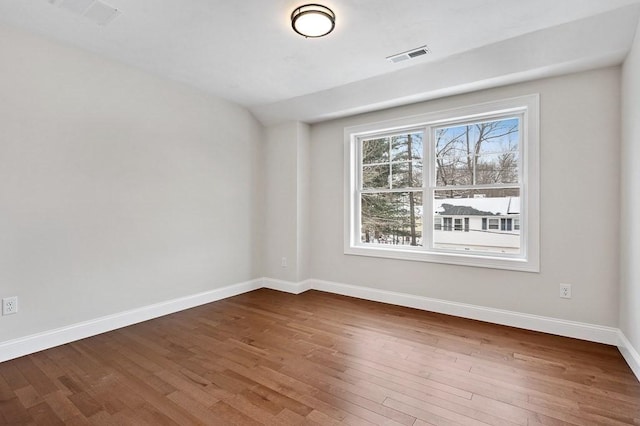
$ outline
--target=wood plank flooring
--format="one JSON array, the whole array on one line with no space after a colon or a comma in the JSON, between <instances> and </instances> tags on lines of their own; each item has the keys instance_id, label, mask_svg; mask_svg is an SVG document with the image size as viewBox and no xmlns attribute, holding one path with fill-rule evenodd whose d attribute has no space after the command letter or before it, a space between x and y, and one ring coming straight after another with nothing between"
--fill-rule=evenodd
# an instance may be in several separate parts
<instances>
[{"instance_id":1,"label":"wood plank flooring","mask_svg":"<svg viewBox=\"0 0 640 426\"><path fill-rule=\"evenodd\" d=\"M251 425L341 424L358 425L640 425L640 384L614 347L312 291L296 296L269 290L259 290L0 364L0 424L71 425L168 425L172 424Z\"/></svg>"}]
</instances>

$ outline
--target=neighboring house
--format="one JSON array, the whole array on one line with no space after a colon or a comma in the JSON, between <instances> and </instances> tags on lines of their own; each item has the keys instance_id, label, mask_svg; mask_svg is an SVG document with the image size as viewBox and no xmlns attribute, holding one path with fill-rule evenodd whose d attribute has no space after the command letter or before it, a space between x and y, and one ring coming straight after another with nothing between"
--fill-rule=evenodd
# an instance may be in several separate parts
<instances>
[{"instance_id":1,"label":"neighboring house","mask_svg":"<svg viewBox=\"0 0 640 426\"><path fill-rule=\"evenodd\" d=\"M520 197L496 197L490 198L480 197L478 198L460 198L438 199L434 200L434 246L438 248L460 250L520 253Z\"/></svg>"}]
</instances>

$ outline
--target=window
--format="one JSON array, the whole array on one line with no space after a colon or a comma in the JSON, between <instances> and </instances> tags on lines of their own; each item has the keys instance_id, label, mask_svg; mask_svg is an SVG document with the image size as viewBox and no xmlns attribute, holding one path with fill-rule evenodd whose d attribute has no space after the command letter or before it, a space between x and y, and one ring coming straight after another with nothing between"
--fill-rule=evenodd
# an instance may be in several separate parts
<instances>
[{"instance_id":1,"label":"window","mask_svg":"<svg viewBox=\"0 0 640 426\"><path fill-rule=\"evenodd\" d=\"M387 122L370 124L345 129L345 253L352 254L531 271L537 271L539 262L538 177L538 95L527 96Z\"/></svg>"},{"instance_id":2,"label":"window","mask_svg":"<svg viewBox=\"0 0 640 426\"><path fill-rule=\"evenodd\" d=\"M422 133L408 131L395 134L380 135L370 138L362 138L358 143L361 159L359 170L361 179L360 194L361 230L361 242L372 244L389 241L395 245L406 245L417 246L422 244L422 208L423 204L422 175L422 158L423 152Z\"/></svg>"}]
</instances>

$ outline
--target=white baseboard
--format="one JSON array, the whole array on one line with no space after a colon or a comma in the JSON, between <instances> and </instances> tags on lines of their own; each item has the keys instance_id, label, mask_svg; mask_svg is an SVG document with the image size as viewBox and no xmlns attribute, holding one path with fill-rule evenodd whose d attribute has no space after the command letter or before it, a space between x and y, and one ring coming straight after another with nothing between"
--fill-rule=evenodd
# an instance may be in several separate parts
<instances>
[{"instance_id":1,"label":"white baseboard","mask_svg":"<svg viewBox=\"0 0 640 426\"><path fill-rule=\"evenodd\" d=\"M633 347L631 343L627 338L622 331L619 331L619 339L618 348L628 364L640 382L640 355L637 350Z\"/></svg>"},{"instance_id":2,"label":"white baseboard","mask_svg":"<svg viewBox=\"0 0 640 426\"><path fill-rule=\"evenodd\" d=\"M310 285L312 281L308 280L297 283L286 281L274 279L267 278L263 278L262 281L264 288L295 294L299 294L306 291L311 289Z\"/></svg>"},{"instance_id":3,"label":"white baseboard","mask_svg":"<svg viewBox=\"0 0 640 426\"><path fill-rule=\"evenodd\" d=\"M385 303L451 315L530 330L617 346L619 350L635 375L640 382L640 355L623 333L617 328L596 325L541 316L448 301L370 288L326 281L310 279L300 283L295 287L299 293L302 288L311 289ZM293 282L289 284L295 286Z\"/></svg>"},{"instance_id":4,"label":"white baseboard","mask_svg":"<svg viewBox=\"0 0 640 426\"><path fill-rule=\"evenodd\" d=\"M5 361L78 340L169 314L258 289L263 287L263 279L257 279L196 294L131 310L98 318L91 320L0 343L0 362Z\"/></svg>"},{"instance_id":5,"label":"white baseboard","mask_svg":"<svg viewBox=\"0 0 640 426\"><path fill-rule=\"evenodd\" d=\"M296 294L312 289L342 295L478 320L504 325L618 346L618 347L640 381L640 356L619 329L615 328L484 307L365 287L312 279L297 283L266 278L262 278L229 286L91 320L0 343L0 362L26 355L56 346L183 310L262 288L266 288Z\"/></svg>"},{"instance_id":6,"label":"white baseboard","mask_svg":"<svg viewBox=\"0 0 640 426\"><path fill-rule=\"evenodd\" d=\"M304 282L306 287L317 290L391 304L493 323L557 335L613 345L618 345L618 329L616 328L516 312L430 298L419 296L339 283L311 279Z\"/></svg>"}]
</instances>

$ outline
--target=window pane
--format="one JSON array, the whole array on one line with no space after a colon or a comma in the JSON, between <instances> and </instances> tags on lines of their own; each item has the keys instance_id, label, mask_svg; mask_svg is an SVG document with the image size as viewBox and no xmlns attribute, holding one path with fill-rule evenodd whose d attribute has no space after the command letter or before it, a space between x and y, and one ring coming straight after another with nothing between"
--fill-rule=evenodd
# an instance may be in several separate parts
<instances>
[{"instance_id":1,"label":"window pane","mask_svg":"<svg viewBox=\"0 0 640 426\"><path fill-rule=\"evenodd\" d=\"M422 246L422 191L409 192L364 194L361 198L362 225L361 234L362 243L379 244L409 245Z\"/></svg>"},{"instance_id":2,"label":"window pane","mask_svg":"<svg viewBox=\"0 0 640 426\"><path fill-rule=\"evenodd\" d=\"M393 136L362 140L361 144L362 154L362 189L418 188L422 186L423 132L409 132L407 133Z\"/></svg>"},{"instance_id":3,"label":"window pane","mask_svg":"<svg viewBox=\"0 0 640 426\"><path fill-rule=\"evenodd\" d=\"M461 185L473 185L497 183L518 183L520 157L519 153L520 125L518 118L509 118L500 120L482 122L473 124L444 127L435 129L436 171L436 180L437 186Z\"/></svg>"},{"instance_id":4,"label":"window pane","mask_svg":"<svg viewBox=\"0 0 640 426\"><path fill-rule=\"evenodd\" d=\"M520 228L511 225L519 222L520 214L520 196L518 188L502 188L497 189L469 190L465 191L437 190L433 201L434 211L434 221L438 218L443 218L443 225L442 230L434 229L433 238L433 244L435 248L452 250L461 250L473 252L502 253L520 254L521 248ZM452 217L454 230L461 230L463 222L465 232L447 232L447 223Z\"/></svg>"},{"instance_id":5,"label":"window pane","mask_svg":"<svg viewBox=\"0 0 640 426\"><path fill-rule=\"evenodd\" d=\"M362 181L363 189L378 189L389 188L389 177L390 173L389 164L385 165L363 166L362 171Z\"/></svg>"},{"instance_id":6,"label":"window pane","mask_svg":"<svg viewBox=\"0 0 640 426\"><path fill-rule=\"evenodd\" d=\"M362 140L362 154L363 164L382 163L389 162L389 138L377 138L379 139Z\"/></svg>"}]
</instances>

